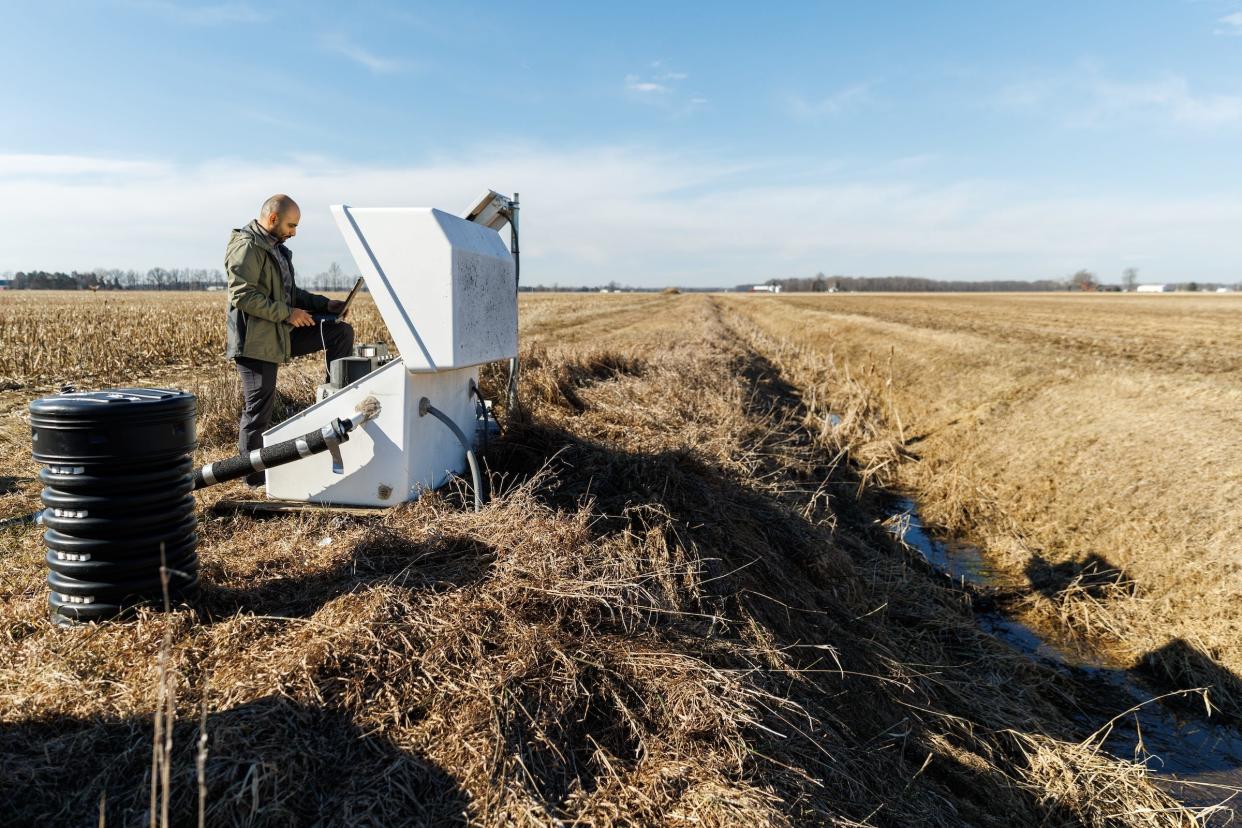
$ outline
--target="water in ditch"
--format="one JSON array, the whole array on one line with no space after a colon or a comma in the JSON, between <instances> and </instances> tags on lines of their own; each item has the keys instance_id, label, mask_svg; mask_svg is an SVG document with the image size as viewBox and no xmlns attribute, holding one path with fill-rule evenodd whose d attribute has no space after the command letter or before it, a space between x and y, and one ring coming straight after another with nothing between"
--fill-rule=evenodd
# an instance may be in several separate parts
<instances>
[{"instance_id":1,"label":"water in ditch","mask_svg":"<svg viewBox=\"0 0 1242 828\"><path fill-rule=\"evenodd\" d=\"M1160 786L1189 807L1205 808L1224 803L1226 808L1208 817L1205 825L1233 824L1233 808L1242 812L1242 729L1208 715L1201 700L1183 696L1165 698L1131 670L1105 662L1085 649L1058 645L1016 619L998 611L985 611L974 614L981 628L1013 648L1071 678L1090 708L1075 715L1087 733L1108 732L1101 744L1102 750L1118 759L1144 763ZM900 498L892 504L886 526L926 560L929 565L953 581L986 589L1012 589L1021 585L989 566L979 548L942 541L931 536L920 520L915 502ZM1199 701L1197 711L1190 701Z\"/></svg>"}]
</instances>

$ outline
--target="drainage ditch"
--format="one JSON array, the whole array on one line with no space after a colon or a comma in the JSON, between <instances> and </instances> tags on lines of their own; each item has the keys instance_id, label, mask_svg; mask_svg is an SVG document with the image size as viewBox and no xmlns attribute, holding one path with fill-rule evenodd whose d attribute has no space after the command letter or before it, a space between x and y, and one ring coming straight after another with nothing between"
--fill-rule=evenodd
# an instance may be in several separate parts
<instances>
[{"instance_id":1,"label":"drainage ditch","mask_svg":"<svg viewBox=\"0 0 1242 828\"><path fill-rule=\"evenodd\" d=\"M1000 609L975 609L975 620L984 631L1070 680L1079 703L1073 717L1087 734L1101 734L1096 740L1102 752L1124 761L1138 761L1147 767L1156 783L1188 807L1207 808L1224 804L1224 809L1208 817L1207 825L1224 825L1232 820L1232 809L1242 803L1242 729L1209 715L1201 699L1182 693L1170 695L1153 687L1134 669L1108 663L1078 641L1071 646L1053 641ZM901 497L891 504L885 526L937 571L957 584L985 594L1030 588L990 566L980 548L934 538L922 523L915 501Z\"/></svg>"}]
</instances>

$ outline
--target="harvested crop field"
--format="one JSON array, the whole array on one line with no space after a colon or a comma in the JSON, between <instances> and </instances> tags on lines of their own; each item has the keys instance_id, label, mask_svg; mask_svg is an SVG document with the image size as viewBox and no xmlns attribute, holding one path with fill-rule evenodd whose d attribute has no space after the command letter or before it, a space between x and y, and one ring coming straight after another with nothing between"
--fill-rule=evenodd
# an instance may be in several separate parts
<instances>
[{"instance_id":1,"label":"harvested crop field","mask_svg":"<svg viewBox=\"0 0 1242 828\"><path fill-rule=\"evenodd\" d=\"M1239 669L1224 596L1238 592L1224 531L1237 520L1238 442L1222 440L1234 418L1242 304L1220 299L1048 298L542 295L522 297L523 402L486 456L495 497L481 513L466 511L460 487L366 518L323 514L261 518L212 512L214 503L242 493L234 483L199 494L203 585L198 604L122 622L61 631L46 620L43 553L37 529L0 528L0 801L9 824L405 825L1187 825L1227 818L1229 769L1189 766L1175 778L1150 757L1128 711L1128 677L1151 652L1169 653L1143 676L1184 689L1203 687L1213 665L1212 710L1234 715L1224 678ZM199 395L200 461L232 453L239 390L223 351L222 295L0 294L0 447L0 516L22 514L38 505L24 406L61 383L178 385ZM935 569L892 517L909 497L941 538L973 541L998 573L996 583L955 582ZM1089 668L1028 652L983 619L1000 619L1067 649L1100 652ZM282 372L278 415L310 404L320 363L311 357ZM1179 716L1210 730L1201 693L1171 697ZM354 320L362 341L384 336L369 305ZM484 381L496 398L504 377L493 370Z\"/></svg>"}]
</instances>

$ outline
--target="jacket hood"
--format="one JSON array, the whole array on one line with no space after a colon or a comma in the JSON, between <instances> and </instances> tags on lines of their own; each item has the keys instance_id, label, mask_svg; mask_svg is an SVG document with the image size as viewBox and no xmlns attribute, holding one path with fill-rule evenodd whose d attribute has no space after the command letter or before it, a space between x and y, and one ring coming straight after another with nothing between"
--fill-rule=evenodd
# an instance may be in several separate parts
<instances>
[{"instance_id":1,"label":"jacket hood","mask_svg":"<svg viewBox=\"0 0 1242 828\"><path fill-rule=\"evenodd\" d=\"M239 242L250 242L270 252L275 252L278 248L288 256L292 253L283 243L273 244L265 233L258 227L257 220L253 220L241 228L233 228L229 242L230 246Z\"/></svg>"}]
</instances>

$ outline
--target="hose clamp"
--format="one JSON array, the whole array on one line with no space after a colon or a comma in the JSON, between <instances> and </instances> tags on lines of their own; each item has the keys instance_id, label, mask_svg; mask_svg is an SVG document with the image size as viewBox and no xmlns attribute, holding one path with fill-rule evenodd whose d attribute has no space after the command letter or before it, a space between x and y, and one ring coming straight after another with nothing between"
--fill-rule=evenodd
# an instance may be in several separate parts
<instances>
[{"instance_id":1,"label":"hose clamp","mask_svg":"<svg viewBox=\"0 0 1242 828\"><path fill-rule=\"evenodd\" d=\"M320 433L332 458L332 473L337 474L344 474L343 459L339 447L341 442L348 439L347 434L342 431L337 420L321 428Z\"/></svg>"}]
</instances>

